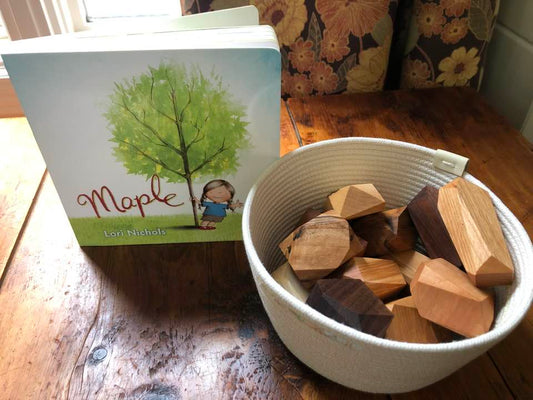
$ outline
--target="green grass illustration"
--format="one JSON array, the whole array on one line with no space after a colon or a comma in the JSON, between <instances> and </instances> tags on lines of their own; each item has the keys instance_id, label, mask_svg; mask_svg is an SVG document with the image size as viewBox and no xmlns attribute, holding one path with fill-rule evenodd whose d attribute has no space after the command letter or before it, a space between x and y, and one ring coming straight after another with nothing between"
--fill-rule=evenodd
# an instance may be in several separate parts
<instances>
[{"instance_id":1,"label":"green grass illustration","mask_svg":"<svg viewBox=\"0 0 533 400\"><path fill-rule=\"evenodd\" d=\"M196 228L190 215L157 216L135 217L137 216L97 218L70 218L70 222L81 245L107 246L112 245L135 244L193 242L227 241L242 240L241 225L241 214L229 214L222 222L218 223L216 230L204 231Z\"/></svg>"}]
</instances>

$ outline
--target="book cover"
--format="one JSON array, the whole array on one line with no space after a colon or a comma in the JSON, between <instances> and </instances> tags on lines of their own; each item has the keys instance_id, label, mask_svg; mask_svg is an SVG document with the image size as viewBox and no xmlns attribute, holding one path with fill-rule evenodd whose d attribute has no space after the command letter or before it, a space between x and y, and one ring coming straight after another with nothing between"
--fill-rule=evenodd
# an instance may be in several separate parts
<instances>
[{"instance_id":1,"label":"book cover","mask_svg":"<svg viewBox=\"0 0 533 400\"><path fill-rule=\"evenodd\" d=\"M2 56L80 245L106 245L241 240L241 209L249 190L260 173L279 156L280 58L275 35L270 27L257 26L208 31L168 33L119 38L67 39L44 50L32 44Z\"/></svg>"}]
</instances>

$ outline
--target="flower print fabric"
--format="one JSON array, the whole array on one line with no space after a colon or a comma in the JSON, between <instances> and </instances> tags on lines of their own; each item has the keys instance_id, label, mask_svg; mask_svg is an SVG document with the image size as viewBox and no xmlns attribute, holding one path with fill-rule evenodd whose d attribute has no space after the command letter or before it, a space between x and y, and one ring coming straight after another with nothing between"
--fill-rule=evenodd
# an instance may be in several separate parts
<instances>
[{"instance_id":1,"label":"flower print fabric","mask_svg":"<svg viewBox=\"0 0 533 400\"><path fill-rule=\"evenodd\" d=\"M282 60L282 94L284 98L338 93L382 90L388 62L388 55L398 0L360 0L354 1L336 0L182 0L182 9L187 13L201 12L251 4L257 7L261 24L271 25L276 32L280 44Z\"/></svg>"},{"instance_id":2,"label":"flower print fabric","mask_svg":"<svg viewBox=\"0 0 533 400\"><path fill-rule=\"evenodd\" d=\"M414 0L412 9L414 13L408 28L407 41L402 66L400 87L405 88L427 88L439 86L470 86L478 89L481 83L482 69L485 59L487 46L495 23L495 12L499 0Z\"/></svg>"}]
</instances>

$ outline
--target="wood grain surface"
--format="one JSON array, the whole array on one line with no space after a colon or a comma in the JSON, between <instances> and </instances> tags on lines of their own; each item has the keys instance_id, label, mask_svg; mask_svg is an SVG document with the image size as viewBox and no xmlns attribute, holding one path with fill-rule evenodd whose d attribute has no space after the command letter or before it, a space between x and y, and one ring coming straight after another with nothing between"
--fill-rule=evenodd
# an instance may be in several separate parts
<instances>
[{"instance_id":1,"label":"wood grain surface","mask_svg":"<svg viewBox=\"0 0 533 400\"><path fill-rule=\"evenodd\" d=\"M444 380L421 390L403 395L375 395L347 389L315 374L291 355L276 335L260 303L241 243L223 243L79 248L50 179L46 178L39 188L37 197L21 203L18 186L6 185L3 173L0 189L2 210L9 204L14 204L13 214L22 216L11 237L15 237L0 288L0 398L5 399L254 399L529 399L533 390L533 356L531 347L533 314L529 316L509 337L490 351ZM294 131L288 111L282 106L281 154L316 140L349 135L383 136L456 152L471 158L469 170L495 191L524 224L529 233L533 233L533 219L531 194L533 158L530 146L473 91L452 89L441 91L402 92L294 100L287 103L299 132ZM14 157L10 172L29 168ZM2 218L2 230L10 224ZM14 136L15 128L7 131Z\"/></svg>"},{"instance_id":2,"label":"wood grain surface","mask_svg":"<svg viewBox=\"0 0 533 400\"><path fill-rule=\"evenodd\" d=\"M280 157L287 153L294 150L300 146L297 135L296 135L292 120L289 113L286 103L282 101L280 111Z\"/></svg>"},{"instance_id":3,"label":"wood grain surface","mask_svg":"<svg viewBox=\"0 0 533 400\"><path fill-rule=\"evenodd\" d=\"M34 139L32 132L25 118L14 118L10 119L0 119L0 227L0 278L16 243L18 236L40 184L45 170L45 165Z\"/></svg>"},{"instance_id":4,"label":"wood grain surface","mask_svg":"<svg viewBox=\"0 0 533 400\"><path fill-rule=\"evenodd\" d=\"M9 78L8 78L0 73L0 118L24 117L24 112Z\"/></svg>"}]
</instances>

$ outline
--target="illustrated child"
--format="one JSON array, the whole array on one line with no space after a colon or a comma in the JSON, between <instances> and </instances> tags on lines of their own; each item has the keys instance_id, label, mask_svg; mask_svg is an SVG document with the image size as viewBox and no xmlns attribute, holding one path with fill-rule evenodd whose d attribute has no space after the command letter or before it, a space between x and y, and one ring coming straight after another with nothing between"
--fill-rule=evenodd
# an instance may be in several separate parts
<instances>
[{"instance_id":1,"label":"illustrated child","mask_svg":"<svg viewBox=\"0 0 533 400\"><path fill-rule=\"evenodd\" d=\"M233 199L235 192L234 187L228 182L224 180L219 179L208 182L204 187L202 196L200 200L194 199L200 210L202 206L205 208L201 219L201 223L198 228L202 230L212 230L217 229L215 225L223 220L226 216L226 210L229 209L233 211L237 208L240 208L244 205L237 200L234 204Z\"/></svg>"}]
</instances>

